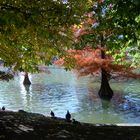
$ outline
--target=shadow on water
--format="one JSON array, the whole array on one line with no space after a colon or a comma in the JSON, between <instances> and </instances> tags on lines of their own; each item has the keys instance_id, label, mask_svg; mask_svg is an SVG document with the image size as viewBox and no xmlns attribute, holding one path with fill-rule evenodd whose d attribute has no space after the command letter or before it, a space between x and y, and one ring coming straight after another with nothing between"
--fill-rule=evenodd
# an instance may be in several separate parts
<instances>
[{"instance_id":1,"label":"shadow on water","mask_svg":"<svg viewBox=\"0 0 140 140\"><path fill-rule=\"evenodd\" d=\"M101 99L102 108L104 111L109 109L110 105L111 105L110 100L105 100Z\"/></svg>"},{"instance_id":2,"label":"shadow on water","mask_svg":"<svg viewBox=\"0 0 140 140\"><path fill-rule=\"evenodd\" d=\"M31 85L24 85L24 87L27 93L29 93L31 88Z\"/></svg>"}]
</instances>

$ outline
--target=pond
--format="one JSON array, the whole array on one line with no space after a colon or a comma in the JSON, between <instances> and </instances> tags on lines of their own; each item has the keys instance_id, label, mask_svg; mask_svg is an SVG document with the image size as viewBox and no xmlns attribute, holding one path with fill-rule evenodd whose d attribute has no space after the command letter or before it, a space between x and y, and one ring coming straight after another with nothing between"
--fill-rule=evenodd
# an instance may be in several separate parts
<instances>
[{"instance_id":1,"label":"pond","mask_svg":"<svg viewBox=\"0 0 140 140\"><path fill-rule=\"evenodd\" d=\"M38 74L30 74L30 78L33 84L28 88L30 89L24 87L22 83L24 77L22 73L15 77L15 79L7 82L0 81L0 106L5 106L9 110L17 110L21 109L32 112L41 113L48 116L50 115L50 111L53 110L56 116L61 117L65 117L66 112L68 109L71 113L73 118L80 121L84 122L97 123L113 123L111 124L120 123L140 123L140 91L139 80L115 81L111 81L110 85L114 91L114 95L110 102L101 100L98 95L98 91L100 86L100 81L96 79L90 77L86 77L78 78L76 76L73 72L67 71L63 69L51 67L51 74L40 73Z\"/></svg>"}]
</instances>

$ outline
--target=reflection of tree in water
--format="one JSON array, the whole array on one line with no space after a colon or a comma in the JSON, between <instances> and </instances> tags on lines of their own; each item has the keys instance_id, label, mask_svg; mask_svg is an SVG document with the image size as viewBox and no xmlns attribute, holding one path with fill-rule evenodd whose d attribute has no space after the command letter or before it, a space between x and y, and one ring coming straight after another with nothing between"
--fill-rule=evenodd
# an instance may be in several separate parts
<instances>
[{"instance_id":1,"label":"reflection of tree in water","mask_svg":"<svg viewBox=\"0 0 140 140\"><path fill-rule=\"evenodd\" d=\"M127 94L128 95L124 95L124 93L121 93L117 92L113 98L111 102L112 102L114 106L114 110L118 113L126 114L130 114L135 117L139 115L140 117L140 99L137 98L139 97L133 97Z\"/></svg>"},{"instance_id":2,"label":"reflection of tree in water","mask_svg":"<svg viewBox=\"0 0 140 140\"><path fill-rule=\"evenodd\" d=\"M31 110L31 106L32 102L31 104L32 100L32 96L31 85L24 85L24 88L26 93L25 94L25 98L24 96L26 110Z\"/></svg>"},{"instance_id":3,"label":"reflection of tree in water","mask_svg":"<svg viewBox=\"0 0 140 140\"><path fill-rule=\"evenodd\" d=\"M116 112L125 111L129 111L133 113L134 111L134 110L139 112L140 114L140 104L138 104L138 102L133 99L133 98L125 96L125 94L121 92L121 93L117 91L114 91L114 93L115 93L113 98L109 101L105 100L101 100L98 96L97 91L99 89L87 88L89 89L85 88L87 89L80 87L82 88L77 89L77 95L78 93L80 94L76 97L78 97L79 103L80 108L84 110L95 111L100 109L104 111L109 111L109 109L113 109Z\"/></svg>"},{"instance_id":4,"label":"reflection of tree in water","mask_svg":"<svg viewBox=\"0 0 140 140\"><path fill-rule=\"evenodd\" d=\"M121 94L119 91L115 91L114 90L115 94L112 99L111 101L114 106L117 107L121 104L125 103L124 102L124 96L125 96L122 91Z\"/></svg>"},{"instance_id":5,"label":"reflection of tree in water","mask_svg":"<svg viewBox=\"0 0 140 140\"><path fill-rule=\"evenodd\" d=\"M101 98L102 108L104 111L107 111L111 105L110 101L106 100L102 100Z\"/></svg>"},{"instance_id":6,"label":"reflection of tree in water","mask_svg":"<svg viewBox=\"0 0 140 140\"><path fill-rule=\"evenodd\" d=\"M91 112L96 111L100 110L98 109L101 108L102 105L101 104L100 97L99 99L98 92L97 93L98 89L89 88L83 87L76 87L76 91L77 97L79 104L79 108L83 110L90 111L88 112L93 111Z\"/></svg>"},{"instance_id":7,"label":"reflection of tree in water","mask_svg":"<svg viewBox=\"0 0 140 140\"><path fill-rule=\"evenodd\" d=\"M24 87L27 93L30 91L31 86L29 85L24 85Z\"/></svg>"},{"instance_id":8,"label":"reflection of tree in water","mask_svg":"<svg viewBox=\"0 0 140 140\"><path fill-rule=\"evenodd\" d=\"M125 97L125 101L123 105L122 106L123 109L126 110L132 110L135 111L133 110L138 111L140 112L140 104L138 104L138 103L135 99L131 98L133 99Z\"/></svg>"},{"instance_id":9,"label":"reflection of tree in water","mask_svg":"<svg viewBox=\"0 0 140 140\"><path fill-rule=\"evenodd\" d=\"M83 121L95 123L110 123L123 122L122 119L118 113L116 116L116 112L114 110L113 105L111 101L103 100L101 100L98 94L98 89L90 87L91 88L83 87L78 87L80 88L75 88L77 89L76 92L78 100L79 105L78 103L79 108L75 114L75 117L80 120Z\"/></svg>"}]
</instances>

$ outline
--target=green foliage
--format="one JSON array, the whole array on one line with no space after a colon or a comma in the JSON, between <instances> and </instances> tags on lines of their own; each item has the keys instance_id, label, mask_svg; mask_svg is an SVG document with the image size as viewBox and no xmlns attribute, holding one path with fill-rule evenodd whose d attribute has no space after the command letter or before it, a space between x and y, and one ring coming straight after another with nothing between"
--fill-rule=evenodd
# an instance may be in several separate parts
<instances>
[{"instance_id":1,"label":"green foliage","mask_svg":"<svg viewBox=\"0 0 140 140\"><path fill-rule=\"evenodd\" d=\"M94 21L92 24L90 23L85 26L85 30L89 33L80 36L80 37L76 43L75 48L75 49L79 49L80 47L78 46L82 46L81 48L83 48L83 46L92 46L94 48L101 47L105 47L108 51L108 52L112 54L116 61L116 63L125 64L126 66L131 63L131 66L135 66L139 65L138 58L140 57L138 57L140 53L140 1L138 0L109 0L99 1L95 2L90 9L91 14L92 12L92 17L90 18ZM127 56L129 60L123 58L127 55L129 56Z\"/></svg>"},{"instance_id":2,"label":"green foliage","mask_svg":"<svg viewBox=\"0 0 140 140\"><path fill-rule=\"evenodd\" d=\"M81 15L84 14L89 4L88 0L82 0L74 1L76 0L71 0L64 4L62 0L6 0L2 0L0 3L0 59L4 60L6 66L14 65L15 70L35 72L34 71L38 71L37 66L40 64L47 64L47 65L51 64L51 60L53 56L57 56L61 57L65 52L66 49L70 46L72 42L70 39L71 33L70 29L71 25L80 23Z\"/></svg>"},{"instance_id":3,"label":"green foliage","mask_svg":"<svg viewBox=\"0 0 140 140\"><path fill-rule=\"evenodd\" d=\"M132 61L133 65L139 65L137 60L139 55L140 49L140 4L139 0L105 0L102 2L98 0L68 0L64 4L63 0L2 0L0 3L0 59L4 60L6 66L14 65L15 70L34 72L38 70L38 64L44 64L49 65L53 61L51 61L54 56L62 57L66 55L65 50L72 48L81 49L85 46L91 45L95 49L101 42L101 35L103 35L102 45L108 49L108 50L114 57L118 63L122 63L122 59L127 51ZM71 25L78 24L85 20L86 16L84 14L88 12L93 12L93 18L96 22L87 26L86 29L90 33L81 36L78 42L75 43L72 38ZM72 60L68 60L68 69L72 68L74 64ZM123 52L119 54L116 54L116 50L117 51ZM134 50L133 47L135 47L137 51Z\"/></svg>"}]
</instances>

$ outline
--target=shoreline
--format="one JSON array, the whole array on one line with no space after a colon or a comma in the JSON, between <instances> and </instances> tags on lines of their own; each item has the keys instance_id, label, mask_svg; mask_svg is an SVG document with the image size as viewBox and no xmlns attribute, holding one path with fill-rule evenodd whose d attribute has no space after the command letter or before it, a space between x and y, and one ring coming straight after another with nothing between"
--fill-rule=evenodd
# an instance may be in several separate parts
<instances>
[{"instance_id":1,"label":"shoreline","mask_svg":"<svg viewBox=\"0 0 140 140\"><path fill-rule=\"evenodd\" d=\"M112 123L114 124L110 123L96 123L82 122L78 120L75 120L83 124L90 124L96 126L125 126L123 127L128 126L136 126L134 127L140 126L140 123ZM11 112L16 113L21 112L34 114L39 115L41 115L48 118L50 118L52 117L41 113L30 112L22 110L6 110L4 111L0 109L0 113L3 112L4 113L5 112L9 112L10 113ZM56 119L61 120L65 120L65 118L59 117L55 117Z\"/></svg>"},{"instance_id":2,"label":"shoreline","mask_svg":"<svg viewBox=\"0 0 140 140\"><path fill-rule=\"evenodd\" d=\"M59 139L61 140L65 139L78 140L103 140L116 140L120 139L131 140L140 140L140 125L135 126L130 124L129 126L120 125L104 124L96 124L79 122L77 123L72 122L68 122L63 118L52 118L41 114L28 112L21 110L17 111L19 112L9 111L0 111L0 140L23 140L27 139L44 140L55 140Z\"/></svg>"}]
</instances>

